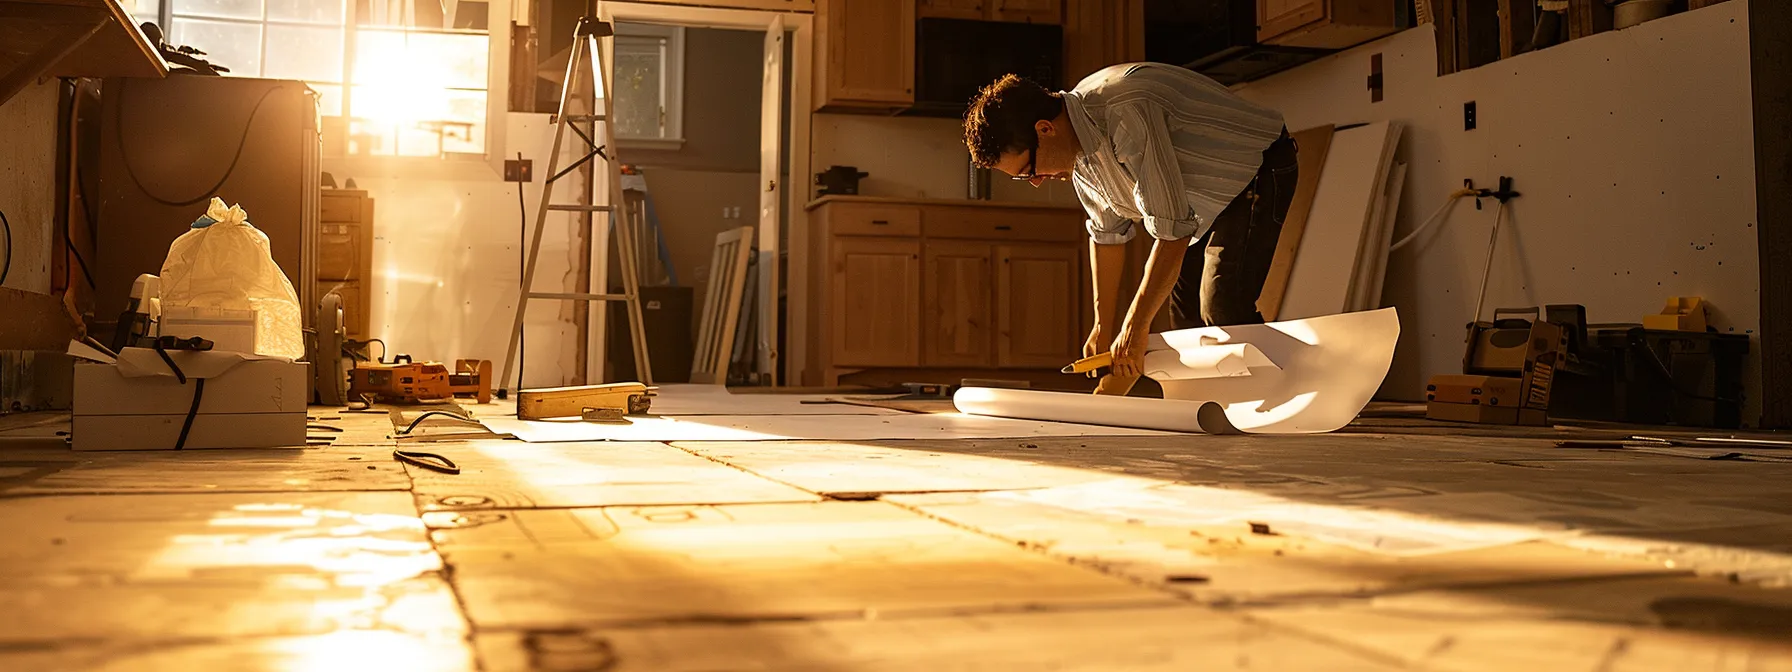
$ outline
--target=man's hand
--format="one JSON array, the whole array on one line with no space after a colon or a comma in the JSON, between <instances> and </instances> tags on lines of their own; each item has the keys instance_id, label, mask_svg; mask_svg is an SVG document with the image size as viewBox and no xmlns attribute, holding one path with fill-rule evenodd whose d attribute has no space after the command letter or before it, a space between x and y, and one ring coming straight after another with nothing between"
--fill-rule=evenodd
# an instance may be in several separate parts
<instances>
[{"instance_id":1,"label":"man's hand","mask_svg":"<svg viewBox=\"0 0 1792 672\"><path fill-rule=\"evenodd\" d=\"M1148 343L1149 331L1143 328L1137 328L1129 324L1120 330L1119 336L1112 342L1111 351L1113 359L1110 375L1123 379L1135 379L1143 375L1143 360Z\"/></svg>"},{"instance_id":2,"label":"man's hand","mask_svg":"<svg viewBox=\"0 0 1792 672\"><path fill-rule=\"evenodd\" d=\"M1113 331L1102 324L1097 323L1092 330L1083 347L1082 354L1085 358L1101 354L1108 351L1113 341L1114 336Z\"/></svg>"}]
</instances>

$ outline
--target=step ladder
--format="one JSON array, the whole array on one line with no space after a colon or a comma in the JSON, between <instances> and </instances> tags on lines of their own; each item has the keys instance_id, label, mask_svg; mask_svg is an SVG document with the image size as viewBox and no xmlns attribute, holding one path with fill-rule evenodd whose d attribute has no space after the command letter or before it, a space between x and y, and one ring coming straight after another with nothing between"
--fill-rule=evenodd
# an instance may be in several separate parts
<instances>
[{"instance_id":1,"label":"step ladder","mask_svg":"<svg viewBox=\"0 0 1792 672\"><path fill-rule=\"evenodd\" d=\"M498 394L503 399L513 381L520 391L521 381L513 378L515 364L530 300L580 301L602 303L618 301L626 303L639 383L653 385L639 296L638 253L634 230L618 217L622 195L620 164L603 149L616 147L613 127L608 121L614 114L613 90L597 39L614 37L614 26L590 16L579 19L554 121L555 134L527 256ZM600 215L606 217L617 242L623 293L541 292L532 289L545 224L548 212L572 212L592 215L581 219L595 223ZM609 185L606 204L555 204L551 203L555 182L595 158L605 161ZM592 79L594 98L598 86L602 87L602 111L595 114L573 114L568 111L581 76L588 72ZM568 128L585 141L590 152L563 170L559 167L561 149ZM597 122L602 122L604 141L601 145L592 139ZM595 112L597 107L595 100L585 107ZM586 194L594 193L588 182ZM589 265L588 257L579 263Z\"/></svg>"}]
</instances>

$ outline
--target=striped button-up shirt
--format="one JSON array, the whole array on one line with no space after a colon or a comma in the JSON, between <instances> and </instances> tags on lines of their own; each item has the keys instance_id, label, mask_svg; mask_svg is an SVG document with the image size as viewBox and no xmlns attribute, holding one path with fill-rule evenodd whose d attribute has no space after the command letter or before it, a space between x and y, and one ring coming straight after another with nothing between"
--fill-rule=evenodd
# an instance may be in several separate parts
<instances>
[{"instance_id":1,"label":"striped button-up shirt","mask_svg":"<svg viewBox=\"0 0 1792 672\"><path fill-rule=\"evenodd\" d=\"M1122 244L1134 237L1138 222L1157 240L1194 240L1206 232L1216 216L1247 187L1261 167L1263 152L1285 131L1282 114L1236 96L1219 83L1183 68L1162 64L1136 63L1110 66L1091 75L1062 95L1081 149L1071 174L1077 195L1089 214L1087 229L1096 244Z\"/></svg>"}]
</instances>

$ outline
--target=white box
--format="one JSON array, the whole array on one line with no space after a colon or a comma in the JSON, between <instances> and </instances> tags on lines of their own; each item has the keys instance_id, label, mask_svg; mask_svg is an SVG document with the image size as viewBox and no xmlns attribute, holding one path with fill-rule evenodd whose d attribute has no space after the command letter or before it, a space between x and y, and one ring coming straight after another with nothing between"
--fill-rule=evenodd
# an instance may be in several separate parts
<instances>
[{"instance_id":1,"label":"white box","mask_svg":"<svg viewBox=\"0 0 1792 672\"><path fill-rule=\"evenodd\" d=\"M115 362L77 362L74 372L73 446L75 450L163 450L175 448L200 379L206 380L198 408L184 448L243 448L302 447L306 444L309 364L225 352L168 352L189 379L183 385L155 351L128 347Z\"/></svg>"},{"instance_id":2,"label":"white box","mask_svg":"<svg viewBox=\"0 0 1792 672\"><path fill-rule=\"evenodd\" d=\"M257 344L256 313L251 310L238 310L211 308L177 307L164 307L158 325L159 335L186 338L197 336L214 342L214 351L228 351L253 353Z\"/></svg>"}]
</instances>

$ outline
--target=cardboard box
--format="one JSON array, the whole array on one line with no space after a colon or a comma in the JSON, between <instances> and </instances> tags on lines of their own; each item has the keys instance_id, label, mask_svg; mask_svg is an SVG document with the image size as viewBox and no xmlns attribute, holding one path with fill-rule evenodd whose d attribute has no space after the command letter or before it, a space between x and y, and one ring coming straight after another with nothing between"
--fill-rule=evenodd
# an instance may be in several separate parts
<instances>
[{"instance_id":1,"label":"cardboard box","mask_svg":"<svg viewBox=\"0 0 1792 672\"><path fill-rule=\"evenodd\" d=\"M1461 375L1456 374L1445 374L1432 377L1428 383L1426 400L1458 404L1475 404L1504 407L1520 407L1524 399L1522 379L1518 377Z\"/></svg>"},{"instance_id":2,"label":"cardboard box","mask_svg":"<svg viewBox=\"0 0 1792 672\"><path fill-rule=\"evenodd\" d=\"M187 379L184 384L153 350L127 347L114 362L80 354L86 361L74 365L73 444L74 450L174 450L202 378L206 382L184 448L242 448L301 447L305 446L309 364L223 352L168 352Z\"/></svg>"},{"instance_id":3,"label":"cardboard box","mask_svg":"<svg viewBox=\"0 0 1792 672\"><path fill-rule=\"evenodd\" d=\"M1499 424L1540 426L1548 424L1546 411L1534 409L1523 409L1512 406L1493 406L1481 404L1464 404L1433 401L1427 403L1426 417L1433 420L1485 424Z\"/></svg>"}]
</instances>

